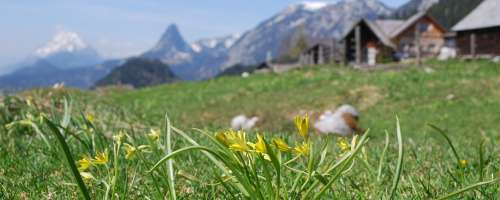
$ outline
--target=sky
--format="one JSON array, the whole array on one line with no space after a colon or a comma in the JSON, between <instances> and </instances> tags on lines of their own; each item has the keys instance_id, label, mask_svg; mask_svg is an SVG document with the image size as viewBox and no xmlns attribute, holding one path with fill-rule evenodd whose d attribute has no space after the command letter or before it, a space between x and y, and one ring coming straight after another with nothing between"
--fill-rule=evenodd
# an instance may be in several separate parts
<instances>
[{"instance_id":1,"label":"sky","mask_svg":"<svg viewBox=\"0 0 500 200\"><path fill-rule=\"evenodd\" d=\"M241 33L254 27L260 22L268 18L292 4L302 2L295 0L68 0L0 0L0 23L1 27L0 36L0 68L23 60L36 49L45 45L60 30L76 32L91 46L95 48L104 58L120 58L139 54L153 46L170 23L177 23L182 34L189 43L203 38L228 35L235 33ZM380 0L391 7L399 6L409 0ZM328 0L332 3L337 0Z\"/></svg>"}]
</instances>

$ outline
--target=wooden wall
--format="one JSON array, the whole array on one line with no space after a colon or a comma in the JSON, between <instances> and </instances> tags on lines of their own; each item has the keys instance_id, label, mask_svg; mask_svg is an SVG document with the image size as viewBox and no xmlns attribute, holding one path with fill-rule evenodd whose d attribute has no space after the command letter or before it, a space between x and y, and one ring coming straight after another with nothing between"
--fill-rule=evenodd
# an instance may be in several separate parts
<instances>
[{"instance_id":1,"label":"wooden wall","mask_svg":"<svg viewBox=\"0 0 500 200\"><path fill-rule=\"evenodd\" d=\"M417 24L424 25L426 29L421 32L421 40L420 44L422 56L427 57L433 57L438 55L441 48L445 45L444 35L446 31L441 28L435 21L427 17L423 17L414 24L393 39L393 40L397 46L397 52L404 52L408 53L412 57L414 57L416 53L415 36L415 29L417 26Z\"/></svg>"},{"instance_id":2,"label":"wooden wall","mask_svg":"<svg viewBox=\"0 0 500 200\"><path fill-rule=\"evenodd\" d=\"M477 55L500 55L500 26L497 27L467 31L457 32L456 43L459 55L463 56L472 54L471 49L471 40L473 33L475 36L476 46L475 50Z\"/></svg>"},{"instance_id":3,"label":"wooden wall","mask_svg":"<svg viewBox=\"0 0 500 200\"><path fill-rule=\"evenodd\" d=\"M367 47L375 47L379 52L377 59L377 63L385 61L388 59L392 60L392 56L393 50L385 46L380 40L366 24L363 22L358 25L361 25L361 53L362 51L361 59L362 63L368 63L368 58ZM356 59L356 49L355 28L344 38L345 44L345 61L349 63L350 62L354 62ZM388 56L388 58L381 58L380 55Z\"/></svg>"}]
</instances>

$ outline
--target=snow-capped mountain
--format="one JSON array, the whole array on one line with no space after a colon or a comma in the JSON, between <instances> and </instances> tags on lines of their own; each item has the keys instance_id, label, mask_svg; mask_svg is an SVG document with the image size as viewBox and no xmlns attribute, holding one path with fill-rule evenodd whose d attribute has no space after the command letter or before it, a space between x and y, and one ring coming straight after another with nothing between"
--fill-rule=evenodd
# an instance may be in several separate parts
<instances>
[{"instance_id":1,"label":"snow-capped mountain","mask_svg":"<svg viewBox=\"0 0 500 200\"><path fill-rule=\"evenodd\" d=\"M194 53L194 58L192 63L188 66L181 66L173 69L181 76L190 79L205 79L213 77L220 73L220 67L227 59L228 50L230 49L241 36L240 34L234 34L226 36L211 38L202 39L191 44L191 47Z\"/></svg>"},{"instance_id":2,"label":"snow-capped mountain","mask_svg":"<svg viewBox=\"0 0 500 200\"><path fill-rule=\"evenodd\" d=\"M382 3L376 0L344 0L334 4L330 4L323 2L308 2L296 4L290 6L281 12L260 24L255 28L245 33L239 41L229 50L228 59L222 67L225 68L237 64L249 65L264 61L269 53L275 58L287 49L283 49L296 32L300 29L304 30L306 35L311 39L332 37L340 37L344 32L355 21L364 17L373 18L383 15L387 16L391 14L392 10Z\"/></svg>"},{"instance_id":3,"label":"snow-capped mountain","mask_svg":"<svg viewBox=\"0 0 500 200\"><path fill-rule=\"evenodd\" d=\"M192 62L193 52L191 47L184 39L181 35L178 28L176 24L173 24L168 26L166 30L161 37L158 43L150 50L144 53L143 57L151 59L157 59L167 64L172 65L187 63Z\"/></svg>"},{"instance_id":4,"label":"snow-capped mountain","mask_svg":"<svg viewBox=\"0 0 500 200\"><path fill-rule=\"evenodd\" d=\"M97 64L103 61L99 55L96 50L95 50L84 42L83 40L77 33L65 31L60 31L44 46L36 49L30 59L36 61L42 59L54 66L63 69L67 69L88 66Z\"/></svg>"},{"instance_id":5,"label":"snow-capped mountain","mask_svg":"<svg viewBox=\"0 0 500 200\"><path fill-rule=\"evenodd\" d=\"M159 60L171 66L175 74L187 80L208 78L214 76L219 72L218 67L226 60L228 49L232 47L235 42L239 39L240 35L236 34L222 37L210 38L202 39L192 43L188 44L182 36L176 24L171 24L166 30L157 44L150 50L141 55L145 58Z\"/></svg>"},{"instance_id":6,"label":"snow-capped mountain","mask_svg":"<svg viewBox=\"0 0 500 200\"><path fill-rule=\"evenodd\" d=\"M224 63L224 67L228 67L237 64L254 64L265 59L269 53L270 54L275 57L277 57L286 40L290 38L294 33L307 19L311 17L319 10L325 7L326 3L320 4L307 2L309 3L303 3L291 5L281 12L267 20L261 23L256 27L246 32L231 48L228 53L228 60Z\"/></svg>"},{"instance_id":7,"label":"snow-capped mountain","mask_svg":"<svg viewBox=\"0 0 500 200\"><path fill-rule=\"evenodd\" d=\"M72 52L83 49L87 48L87 43L86 45L82 39L81 39L79 35L73 32L59 31L53 38L50 42L48 42L46 46L40 48L35 51L35 55L41 57L45 57L55 53L62 52Z\"/></svg>"},{"instance_id":8,"label":"snow-capped mountain","mask_svg":"<svg viewBox=\"0 0 500 200\"><path fill-rule=\"evenodd\" d=\"M211 52L209 53L216 52L223 52L228 50L241 36L241 34L237 33L238 34L234 34L227 36L211 38L207 38L199 40L191 44L191 46L192 50L196 53Z\"/></svg>"},{"instance_id":9,"label":"snow-capped mountain","mask_svg":"<svg viewBox=\"0 0 500 200\"><path fill-rule=\"evenodd\" d=\"M308 32L309 37L316 38L329 38L333 37L338 38L342 37L346 30L351 27L354 22L362 18L374 19L381 16L389 16L393 11L392 9L377 0L345 0L336 4L327 6L317 12L305 21L306 29Z\"/></svg>"},{"instance_id":10,"label":"snow-capped mountain","mask_svg":"<svg viewBox=\"0 0 500 200\"><path fill-rule=\"evenodd\" d=\"M49 87L56 83L64 83L69 87L75 87L85 89L91 86L98 80L109 73L112 69L121 64L123 60L112 60L104 61L92 47L84 42L84 41L77 33L64 31L60 31L45 45L37 49L25 60L15 65L15 69L11 72L0 76L0 89L11 90L19 90L28 89L36 87Z\"/></svg>"},{"instance_id":11,"label":"snow-capped mountain","mask_svg":"<svg viewBox=\"0 0 500 200\"><path fill-rule=\"evenodd\" d=\"M282 11L261 23L256 27L246 32L242 35L237 34L223 37L204 39L188 44L183 38L175 24L169 26L155 47L143 54L142 56L151 59L158 59L171 66L176 75L184 79L201 79L213 77L225 69L236 64L250 65L262 62L270 55L274 58L280 57L283 53L288 51L289 45L299 31L303 31L309 39L340 37L353 22L361 18L375 18L382 15L389 16L393 10L377 0L344 0L334 4L323 1L317 2L306 2L290 5Z\"/></svg>"}]
</instances>

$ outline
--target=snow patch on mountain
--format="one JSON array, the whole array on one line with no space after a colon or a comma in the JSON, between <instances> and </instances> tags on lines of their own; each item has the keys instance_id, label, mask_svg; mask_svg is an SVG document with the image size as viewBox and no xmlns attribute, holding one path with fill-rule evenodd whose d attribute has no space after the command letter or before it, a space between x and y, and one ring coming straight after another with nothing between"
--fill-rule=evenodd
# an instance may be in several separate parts
<instances>
[{"instance_id":1,"label":"snow patch on mountain","mask_svg":"<svg viewBox=\"0 0 500 200\"><path fill-rule=\"evenodd\" d=\"M330 4L328 2L320 1L316 2L312 1L306 1L301 3L304 9L311 11L315 11L321 9L325 7Z\"/></svg>"},{"instance_id":2,"label":"snow patch on mountain","mask_svg":"<svg viewBox=\"0 0 500 200\"><path fill-rule=\"evenodd\" d=\"M77 33L65 31L60 31L54 36L52 40L45 45L45 46L35 50L35 55L39 57L46 57L52 54L54 54L62 52L73 52L87 48L88 48L88 46L81 38Z\"/></svg>"}]
</instances>

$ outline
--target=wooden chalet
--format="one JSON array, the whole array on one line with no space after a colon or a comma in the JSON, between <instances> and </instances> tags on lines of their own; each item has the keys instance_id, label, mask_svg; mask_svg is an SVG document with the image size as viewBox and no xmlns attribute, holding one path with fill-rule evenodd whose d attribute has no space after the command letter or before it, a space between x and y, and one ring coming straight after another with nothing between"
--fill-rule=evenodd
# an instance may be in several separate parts
<instances>
[{"instance_id":1,"label":"wooden chalet","mask_svg":"<svg viewBox=\"0 0 500 200\"><path fill-rule=\"evenodd\" d=\"M456 39L455 37L457 51L458 55L463 56L500 56L500 0L485 0L468 15L453 27L452 30L456 32Z\"/></svg>"},{"instance_id":2,"label":"wooden chalet","mask_svg":"<svg viewBox=\"0 0 500 200\"><path fill-rule=\"evenodd\" d=\"M345 45L345 61L348 63L355 63L358 65L367 65L371 66L378 63L418 57L422 58L429 57L433 57L438 55L441 48L445 44L444 35L447 31L435 20L426 13L418 13L405 21L399 20L378 20L372 21L364 19L358 21L347 32L343 38Z\"/></svg>"},{"instance_id":3,"label":"wooden chalet","mask_svg":"<svg viewBox=\"0 0 500 200\"><path fill-rule=\"evenodd\" d=\"M354 25L343 38L345 46L345 60L347 63L351 63L355 62L357 65L366 64L370 65L374 65L378 62L380 62L384 59L392 59L392 56L397 46L393 43L387 35L375 21L371 21L363 19L354 24ZM383 55L386 58L382 58Z\"/></svg>"},{"instance_id":4,"label":"wooden chalet","mask_svg":"<svg viewBox=\"0 0 500 200\"><path fill-rule=\"evenodd\" d=\"M331 63L337 63L341 62L342 58L342 46L338 42L333 39L329 40L323 40L315 43L303 52L300 56L299 60L300 64L305 65L319 65Z\"/></svg>"}]
</instances>

